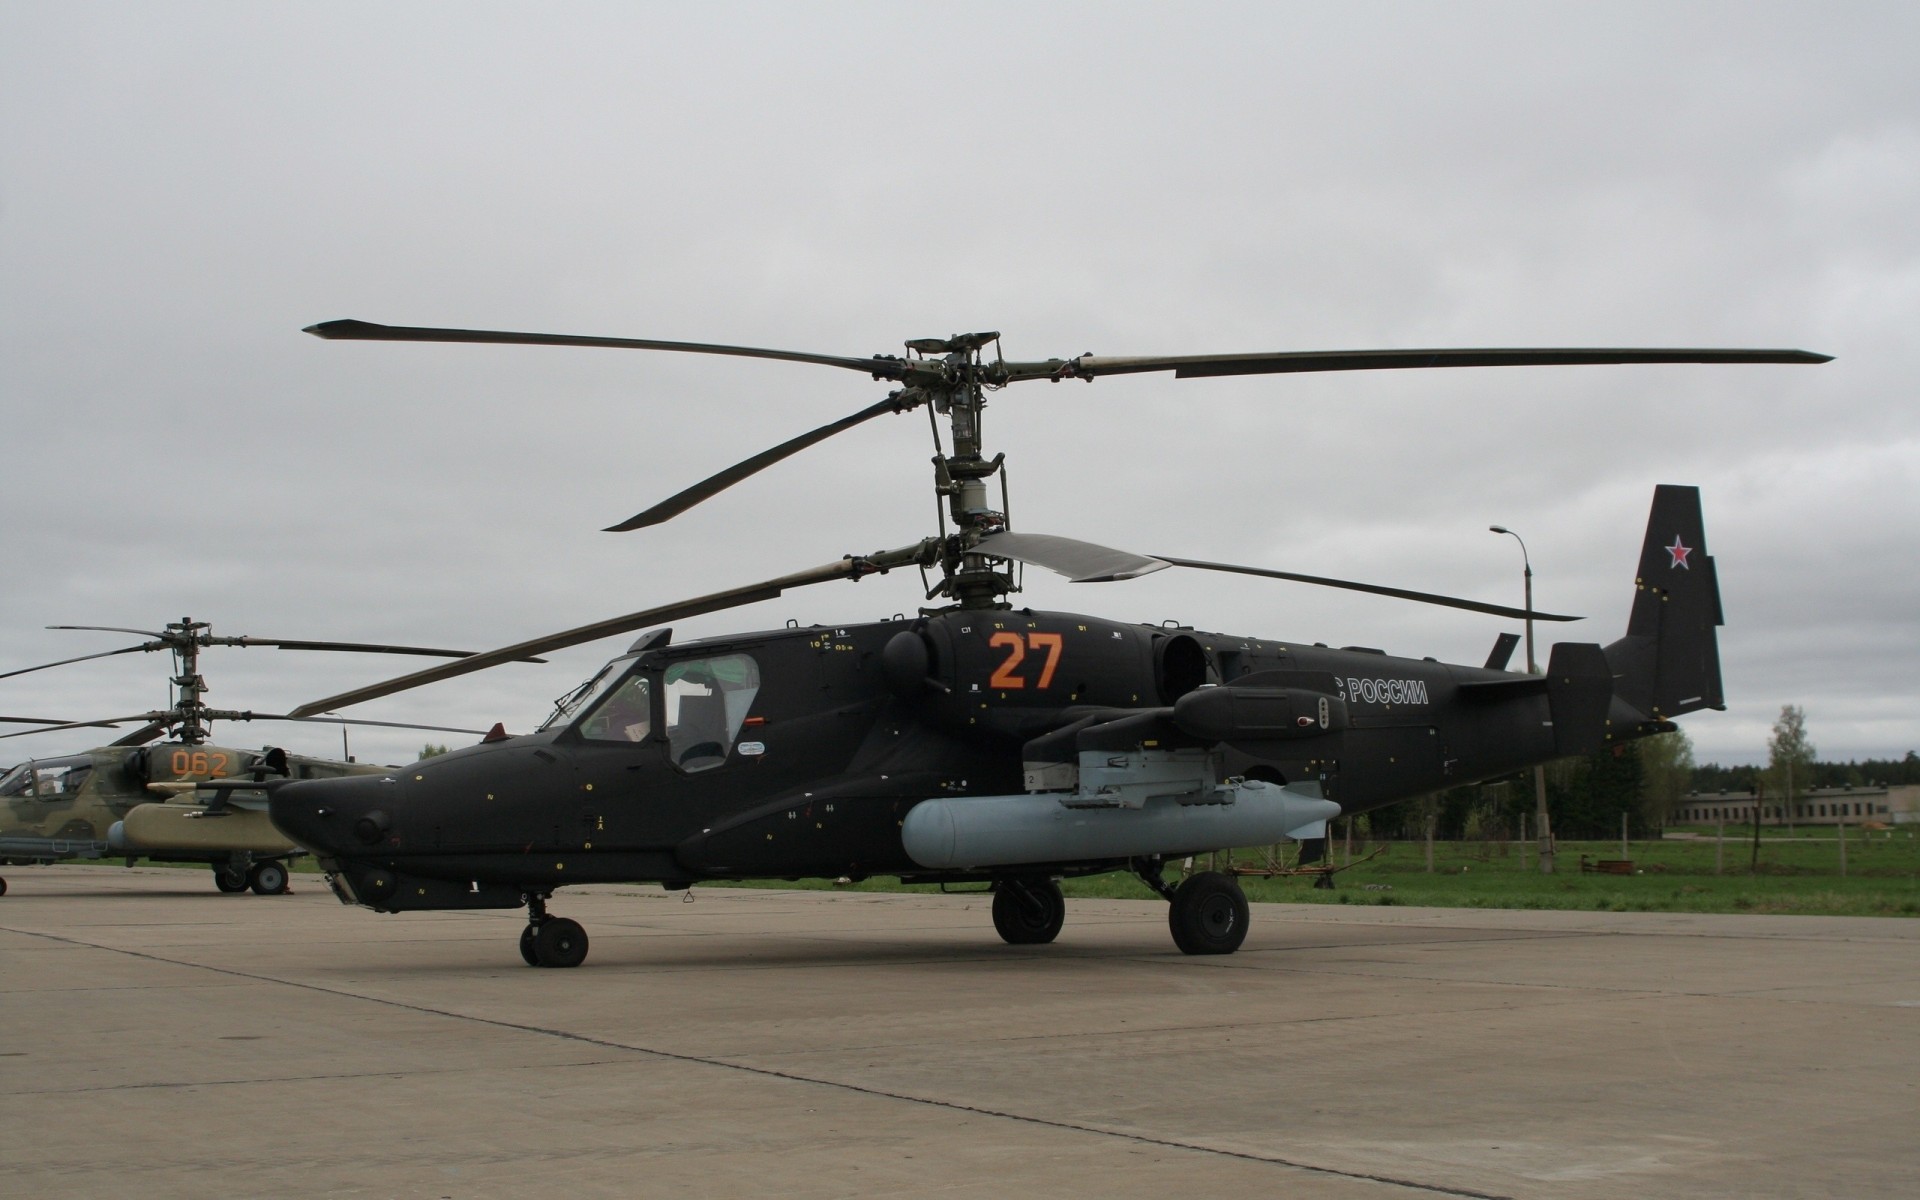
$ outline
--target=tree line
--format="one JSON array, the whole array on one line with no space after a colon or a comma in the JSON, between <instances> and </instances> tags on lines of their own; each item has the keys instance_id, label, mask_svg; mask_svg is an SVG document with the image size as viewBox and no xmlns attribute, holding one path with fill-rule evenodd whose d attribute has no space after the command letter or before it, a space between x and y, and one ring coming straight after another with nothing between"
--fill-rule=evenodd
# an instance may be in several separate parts
<instances>
[{"instance_id":1,"label":"tree line","mask_svg":"<svg viewBox=\"0 0 1920 1200\"><path fill-rule=\"evenodd\" d=\"M1548 809L1556 838L1594 840L1618 837L1624 813L1632 837L1655 836L1689 793L1763 790L1768 797L1800 797L1811 789L1851 786L1920 784L1920 753L1910 750L1902 758L1820 761L1807 733L1804 710L1785 705L1768 741L1768 764L1735 766L1694 763L1691 744L1683 730L1644 738L1585 757L1551 762L1545 770ZM1422 838L1430 815L1438 838L1457 840L1518 838L1525 817L1529 834L1538 833L1531 823L1536 804L1530 771L1404 801L1359 817L1370 835L1390 839Z\"/></svg>"}]
</instances>

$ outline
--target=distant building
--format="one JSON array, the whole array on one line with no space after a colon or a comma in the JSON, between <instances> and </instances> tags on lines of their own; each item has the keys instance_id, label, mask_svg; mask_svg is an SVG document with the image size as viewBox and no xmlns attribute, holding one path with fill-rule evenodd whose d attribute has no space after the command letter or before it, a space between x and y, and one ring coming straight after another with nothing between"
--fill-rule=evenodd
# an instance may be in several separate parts
<instances>
[{"instance_id":1,"label":"distant building","mask_svg":"<svg viewBox=\"0 0 1920 1200\"><path fill-rule=\"evenodd\" d=\"M1870 821L1890 825L1920 825L1920 785L1866 785L1860 786L1810 789L1797 795L1791 822L1809 825L1858 824ZM1764 825L1788 824L1783 805L1774 797L1757 797L1751 790L1689 794L1678 803L1669 819L1670 824L1753 824L1756 801L1761 807L1760 821Z\"/></svg>"}]
</instances>

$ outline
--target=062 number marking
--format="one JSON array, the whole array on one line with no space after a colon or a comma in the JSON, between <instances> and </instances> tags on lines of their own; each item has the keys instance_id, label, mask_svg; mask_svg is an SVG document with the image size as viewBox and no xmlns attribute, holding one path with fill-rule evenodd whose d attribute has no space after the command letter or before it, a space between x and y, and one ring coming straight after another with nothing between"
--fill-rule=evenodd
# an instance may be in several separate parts
<instances>
[{"instance_id":1,"label":"062 number marking","mask_svg":"<svg viewBox=\"0 0 1920 1200\"><path fill-rule=\"evenodd\" d=\"M1005 650L1006 656L990 677L989 687L1003 690L1024 689L1029 685L1025 677L1016 672L1028 651L1045 652L1045 659L1038 681L1032 685L1038 689L1048 689L1052 684L1063 649L1063 638L1061 634L1034 632L1023 635L1012 632L1000 632L992 635L988 644Z\"/></svg>"},{"instance_id":2,"label":"062 number marking","mask_svg":"<svg viewBox=\"0 0 1920 1200\"><path fill-rule=\"evenodd\" d=\"M170 759L171 770L175 776L201 775L211 778L220 778L227 775L231 759L226 752L191 751L180 749L172 752Z\"/></svg>"}]
</instances>

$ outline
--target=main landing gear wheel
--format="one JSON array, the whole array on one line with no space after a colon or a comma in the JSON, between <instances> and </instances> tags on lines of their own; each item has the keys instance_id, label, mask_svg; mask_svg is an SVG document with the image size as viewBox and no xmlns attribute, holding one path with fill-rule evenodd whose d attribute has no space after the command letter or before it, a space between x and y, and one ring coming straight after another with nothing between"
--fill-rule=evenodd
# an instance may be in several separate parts
<instances>
[{"instance_id":1,"label":"main landing gear wheel","mask_svg":"<svg viewBox=\"0 0 1920 1200\"><path fill-rule=\"evenodd\" d=\"M1030 945L1051 943L1063 927L1065 914L1064 898L1059 885L1048 877L1007 877L996 882L992 907L992 916L997 933L1009 944Z\"/></svg>"},{"instance_id":2,"label":"main landing gear wheel","mask_svg":"<svg viewBox=\"0 0 1920 1200\"><path fill-rule=\"evenodd\" d=\"M588 950L588 938L580 924L568 918L548 918L533 930L532 945L534 965L545 967L575 967L585 960Z\"/></svg>"},{"instance_id":3,"label":"main landing gear wheel","mask_svg":"<svg viewBox=\"0 0 1920 1200\"><path fill-rule=\"evenodd\" d=\"M528 966L540 966L535 947L536 926L529 924L523 931L519 940L519 948L521 956Z\"/></svg>"},{"instance_id":4,"label":"main landing gear wheel","mask_svg":"<svg viewBox=\"0 0 1920 1200\"><path fill-rule=\"evenodd\" d=\"M7 891L7 885L5 879L0 877L0 896L4 896Z\"/></svg>"},{"instance_id":5,"label":"main landing gear wheel","mask_svg":"<svg viewBox=\"0 0 1920 1200\"><path fill-rule=\"evenodd\" d=\"M236 894L246 891L249 885L248 871L244 868L231 864L217 864L212 867L215 884L220 892L228 894Z\"/></svg>"},{"instance_id":6,"label":"main landing gear wheel","mask_svg":"<svg viewBox=\"0 0 1920 1200\"><path fill-rule=\"evenodd\" d=\"M289 882L289 873L282 863L270 860L255 864L247 873L248 884L256 895L277 895L287 893Z\"/></svg>"},{"instance_id":7,"label":"main landing gear wheel","mask_svg":"<svg viewBox=\"0 0 1920 1200\"><path fill-rule=\"evenodd\" d=\"M1219 872L1203 872L1187 879L1174 890L1170 903L1169 924L1173 939L1181 951L1189 955L1234 953L1240 946L1246 935L1249 918L1248 902L1238 883L1229 876Z\"/></svg>"}]
</instances>

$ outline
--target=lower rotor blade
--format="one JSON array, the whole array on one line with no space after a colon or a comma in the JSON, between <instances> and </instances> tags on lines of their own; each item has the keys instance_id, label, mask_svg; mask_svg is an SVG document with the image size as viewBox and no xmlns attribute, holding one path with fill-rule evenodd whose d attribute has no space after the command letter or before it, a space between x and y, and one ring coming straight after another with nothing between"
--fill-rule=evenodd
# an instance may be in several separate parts
<instances>
[{"instance_id":1,"label":"lower rotor blade","mask_svg":"<svg viewBox=\"0 0 1920 1200\"><path fill-rule=\"evenodd\" d=\"M114 740L108 745L117 747L142 745L165 733L169 727L167 721L154 721L141 728Z\"/></svg>"},{"instance_id":2,"label":"lower rotor blade","mask_svg":"<svg viewBox=\"0 0 1920 1200\"><path fill-rule=\"evenodd\" d=\"M1002 531L983 536L974 549L990 555L1038 565L1067 577L1073 582L1104 582L1130 579L1164 569L1170 561L1140 555L1084 541L1055 535Z\"/></svg>"},{"instance_id":3,"label":"lower rotor blade","mask_svg":"<svg viewBox=\"0 0 1920 1200\"><path fill-rule=\"evenodd\" d=\"M236 716L239 720L284 721L333 725L351 725L447 732L484 736L488 731L458 727L450 727L415 723L329 717L307 717L247 712Z\"/></svg>"},{"instance_id":4,"label":"lower rotor blade","mask_svg":"<svg viewBox=\"0 0 1920 1200\"><path fill-rule=\"evenodd\" d=\"M111 728L134 721L149 722L158 720L170 715L150 712L129 716L123 716L92 721L72 722L48 725L40 728L1 734L0 739L27 736L37 733L55 732L73 729L105 727Z\"/></svg>"},{"instance_id":5,"label":"lower rotor blade","mask_svg":"<svg viewBox=\"0 0 1920 1200\"><path fill-rule=\"evenodd\" d=\"M912 402L903 403L891 397L886 400L774 447L728 468L618 524L608 527L604 531L621 532L659 524L745 479L804 449L877 416L907 411L916 405Z\"/></svg>"},{"instance_id":6,"label":"lower rotor blade","mask_svg":"<svg viewBox=\"0 0 1920 1200\"><path fill-rule=\"evenodd\" d=\"M461 658L470 657L477 652L471 651L377 644L242 637L219 640L225 643L244 646L264 646L292 650L393 654ZM544 662L543 658L528 658L515 661Z\"/></svg>"},{"instance_id":7,"label":"lower rotor blade","mask_svg":"<svg viewBox=\"0 0 1920 1200\"><path fill-rule=\"evenodd\" d=\"M298 706L290 714L296 717L307 717L480 670L528 655L556 650L666 622L778 597L787 589L843 578L855 579L931 558L938 540L930 540L908 548L862 557L849 557L816 568L614 618L509 646Z\"/></svg>"},{"instance_id":8,"label":"lower rotor blade","mask_svg":"<svg viewBox=\"0 0 1920 1200\"><path fill-rule=\"evenodd\" d=\"M1280 579L1380 595L1511 618L1555 622L1564 622L1585 619L1580 617L1525 610L1421 592L1261 568L1186 559L1163 555L1158 557L1169 564L1183 567Z\"/></svg>"}]
</instances>

